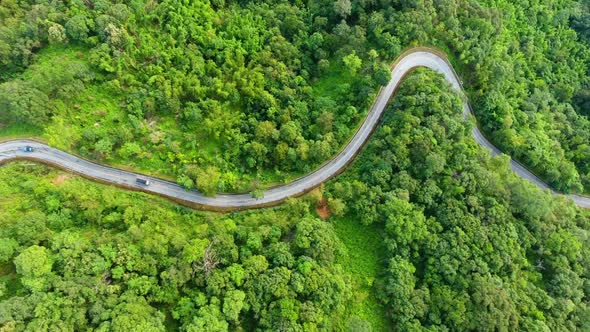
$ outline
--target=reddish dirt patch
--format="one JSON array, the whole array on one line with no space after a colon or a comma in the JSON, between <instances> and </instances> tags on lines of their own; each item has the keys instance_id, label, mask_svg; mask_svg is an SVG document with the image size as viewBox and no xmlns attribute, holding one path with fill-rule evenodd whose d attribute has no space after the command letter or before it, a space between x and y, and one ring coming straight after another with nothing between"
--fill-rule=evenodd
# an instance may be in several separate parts
<instances>
[{"instance_id":1,"label":"reddish dirt patch","mask_svg":"<svg viewBox=\"0 0 590 332\"><path fill-rule=\"evenodd\" d=\"M70 175L66 174L61 174L59 175L51 181L55 186L60 186L67 180L71 177Z\"/></svg>"},{"instance_id":2,"label":"reddish dirt patch","mask_svg":"<svg viewBox=\"0 0 590 332\"><path fill-rule=\"evenodd\" d=\"M327 199L323 197L316 208L316 211L320 217L321 218L324 220L328 218L330 214L329 207L328 209L327 203Z\"/></svg>"}]
</instances>

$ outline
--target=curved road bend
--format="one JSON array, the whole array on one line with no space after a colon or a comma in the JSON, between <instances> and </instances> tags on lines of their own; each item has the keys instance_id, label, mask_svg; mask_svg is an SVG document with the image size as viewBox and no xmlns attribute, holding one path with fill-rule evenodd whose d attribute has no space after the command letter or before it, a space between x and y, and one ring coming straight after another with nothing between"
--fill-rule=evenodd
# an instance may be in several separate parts
<instances>
[{"instance_id":1,"label":"curved road bend","mask_svg":"<svg viewBox=\"0 0 590 332\"><path fill-rule=\"evenodd\" d=\"M339 173L354 158L377 125L382 113L386 108L388 101L395 91L406 74L416 67L426 67L444 75L446 79L456 90L463 91L460 82L453 69L447 61L434 53L422 50L414 50L399 58L392 70L392 77L388 84L381 89L365 120L346 147L335 157L313 172L288 184L272 188L264 192L264 198L256 199L249 194L219 194L214 197L207 197L196 191L187 191L175 183L130 172L99 165L31 140L14 140L0 143L0 163L15 159L33 159L65 169L99 181L159 195L166 197L189 206L212 210L228 210L276 205L290 197L299 195L319 185ZM516 174L543 189L551 189L546 184L516 161L511 160L510 165ZM481 133L478 128L474 127L472 134L477 143L491 151L492 155L502 154L500 150L490 143ZM590 198L576 195L567 195L580 207L590 208ZM138 175L151 181L150 186L144 186L135 182ZM466 100L464 106L464 114L467 118L472 112ZM34 148L34 152L24 152L24 147L28 145Z\"/></svg>"}]
</instances>

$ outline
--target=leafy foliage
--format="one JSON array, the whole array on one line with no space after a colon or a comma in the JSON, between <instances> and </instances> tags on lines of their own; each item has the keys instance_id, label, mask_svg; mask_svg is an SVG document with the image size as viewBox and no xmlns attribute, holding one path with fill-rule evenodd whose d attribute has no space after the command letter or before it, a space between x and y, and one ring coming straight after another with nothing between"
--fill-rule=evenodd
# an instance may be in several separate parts
<instances>
[{"instance_id":1,"label":"leafy foliage","mask_svg":"<svg viewBox=\"0 0 590 332\"><path fill-rule=\"evenodd\" d=\"M470 125L461 118L462 103L440 76L421 70L408 77L380 127L366 149L358 158L350 171L329 186L329 195L347 202L347 217L365 224L380 224L384 229L384 241L388 258L383 275L376 283L376 290L396 330L473 330L496 331L530 330L583 330L588 328L589 308L586 285L589 276L588 245L589 215L564 199L542 191L512 174L505 156L491 159L470 137Z\"/></svg>"},{"instance_id":2,"label":"leafy foliage","mask_svg":"<svg viewBox=\"0 0 590 332\"><path fill-rule=\"evenodd\" d=\"M563 191L584 191L590 182L588 100L588 3L568 0L549 5L524 1L463 0L431 2L318 1L304 5L277 0L265 3L218 2L169 0L157 2L131 1L55 1L30 4L10 1L0 5L0 19L3 24L0 45L0 107L9 111L0 121L28 123L44 127L47 140L89 157L132 166L181 180L187 188L197 187L213 194L218 191L250 191L258 182L281 181L309 171L329 158L348 140L378 87L389 79L387 63L398 55L402 45L437 45L448 52L470 90L469 95L485 133L500 147L543 176L552 186ZM84 55L48 66L33 66L51 49L71 50L78 46ZM85 95L114 101L113 105L97 105ZM200 171L210 175L213 168L220 176L200 178ZM74 75L70 68L91 67Z\"/></svg>"},{"instance_id":3,"label":"leafy foliage","mask_svg":"<svg viewBox=\"0 0 590 332\"><path fill-rule=\"evenodd\" d=\"M283 208L264 211L222 215L194 212L154 199L147 195L105 187L77 178L54 184L58 172L37 166L23 173L24 164L14 163L0 168L0 197L7 197L0 210L3 266L15 266L15 270L2 268L3 273L14 273L19 282L0 296L0 324L22 330L67 330L162 331L169 315L181 329L221 331L244 329L276 330L305 328L327 330L337 329L341 323L331 318L341 316L351 295L348 276L334 263L342 252L342 247L331 225L312 216L307 200L293 201Z\"/></svg>"}]
</instances>

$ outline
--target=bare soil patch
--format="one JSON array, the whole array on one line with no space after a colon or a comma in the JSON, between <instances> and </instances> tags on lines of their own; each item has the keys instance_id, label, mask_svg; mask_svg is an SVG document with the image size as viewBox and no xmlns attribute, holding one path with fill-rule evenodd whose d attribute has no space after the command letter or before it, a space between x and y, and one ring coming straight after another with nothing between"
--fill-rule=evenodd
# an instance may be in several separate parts
<instances>
[{"instance_id":1,"label":"bare soil patch","mask_svg":"<svg viewBox=\"0 0 590 332\"><path fill-rule=\"evenodd\" d=\"M63 173L61 174L60 174L55 178L51 181L55 186L61 186L64 182L70 178L71 178L71 175Z\"/></svg>"},{"instance_id":2,"label":"bare soil patch","mask_svg":"<svg viewBox=\"0 0 590 332\"><path fill-rule=\"evenodd\" d=\"M326 198L322 198L316 208L316 212L317 212L321 219L325 220L326 219L329 217L330 213L329 209L327 205L327 200Z\"/></svg>"}]
</instances>

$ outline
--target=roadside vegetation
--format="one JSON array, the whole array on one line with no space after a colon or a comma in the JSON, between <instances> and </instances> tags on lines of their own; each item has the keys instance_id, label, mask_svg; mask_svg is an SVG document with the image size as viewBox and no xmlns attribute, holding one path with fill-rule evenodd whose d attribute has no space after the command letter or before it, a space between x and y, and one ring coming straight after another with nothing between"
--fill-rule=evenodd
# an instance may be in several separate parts
<instances>
[{"instance_id":1,"label":"roadside vegetation","mask_svg":"<svg viewBox=\"0 0 590 332\"><path fill-rule=\"evenodd\" d=\"M310 212L310 203L304 199L293 201L280 208L223 215L191 211L145 194L129 192L98 184L36 164L21 162L0 167L0 326L8 331L79 331L89 329L105 331L159 331L174 327L190 331L283 330L343 330L348 322L343 313L351 295L350 276L335 262L344 251L331 224L326 223Z\"/></svg>"},{"instance_id":2,"label":"roadside vegetation","mask_svg":"<svg viewBox=\"0 0 590 332\"><path fill-rule=\"evenodd\" d=\"M404 47L415 45L434 45L448 52L463 79L481 126L496 144L545 178L556 190L584 192L589 180L588 63L588 4L568 0L549 4L507 1L455 1L406 3L324 1L298 6L285 2L249 3L168 0L157 2L96 0L65 2L56 0L29 3L6 1L0 5L0 105L6 111L0 115L0 136L14 136L15 127L91 159L176 179L187 187L211 192L248 191L286 181L313 169L339 151L361 121L378 86L388 81L388 66Z\"/></svg>"}]
</instances>

